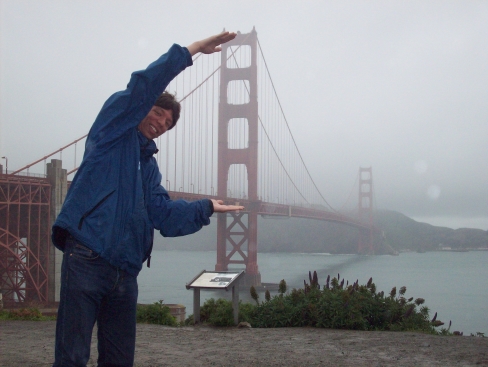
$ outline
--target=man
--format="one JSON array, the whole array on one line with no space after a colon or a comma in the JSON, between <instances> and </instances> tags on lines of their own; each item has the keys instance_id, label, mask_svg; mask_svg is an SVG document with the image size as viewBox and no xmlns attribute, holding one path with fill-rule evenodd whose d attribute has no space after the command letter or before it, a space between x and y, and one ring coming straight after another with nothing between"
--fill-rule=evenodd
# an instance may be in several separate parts
<instances>
[{"instance_id":1,"label":"man","mask_svg":"<svg viewBox=\"0 0 488 367\"><path fill-rule=\"evenodd\" d=\"M136 324L136 308L138 291L137 277L144 261L150 261L154 229L159 230L163 236L181 236L196 232L210 222L209 218L214 211L221 213L244 209L240 206L224 205L221 200L205 199L193 202L180 200L172 201L161 184L161 175L154 157L157 150L153 140L173 127L179 118L180 104L168 93L162 93L171 80L188 66L192 65L192 56L199 52L208 54L222 50L219 45L233 39L236 33L225 32L191 44L187 48L174 44L169 51L142 71L134 72L126 90L115 93L106 101L88 134L83 161L70 187L62 209L53 227L53 244L64 252L61 274L61 289L56 331L55 358L54 366L85 366L89 358L92 331L96 321L98 332L98 366L132 366L134 359Z\"/></svg>"}]
</instances>

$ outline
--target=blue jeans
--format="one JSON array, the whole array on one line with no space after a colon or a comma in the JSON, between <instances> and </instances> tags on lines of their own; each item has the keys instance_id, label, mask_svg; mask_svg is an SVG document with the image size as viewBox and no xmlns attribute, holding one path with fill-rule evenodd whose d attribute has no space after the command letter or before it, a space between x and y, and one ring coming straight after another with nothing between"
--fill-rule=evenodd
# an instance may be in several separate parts
<instances>
[{"instance_id":1,"label":"blue jeans","mask_svg":"<svg viewBox=\"0 0 488 367\"><path fill-rule=\"evenodd\" d=\"M123 271L114 267L98 255L69 236L67 240L62 263L60 301L56 327L55 360L53 367L70 366L86 366L90 356L91 339L94 325L97 321L98 333L98 366L133 366L134 359L136 328L136 310L138 291L137 279Z\"/></svg>"}]
</instances>

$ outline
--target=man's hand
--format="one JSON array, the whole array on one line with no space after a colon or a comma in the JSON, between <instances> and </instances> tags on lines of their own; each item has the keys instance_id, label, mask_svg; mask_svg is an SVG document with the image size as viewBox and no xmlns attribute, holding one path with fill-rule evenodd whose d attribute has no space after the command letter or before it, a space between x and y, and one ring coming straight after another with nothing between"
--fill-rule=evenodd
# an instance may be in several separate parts
<instances>
[{"instance_id":1,"label":"man's hand","mask_svg":"<svg viewBox=\"0 0 488 367\"><path fill-rule=\"evenodd\" d=\"M245 208L243 206L235 205L224 205L222 200L219 200L211 199L215 213L225 213L231 211L237 211L242 210Z\"/></svg>"},{"instance_id":2,"label":"man's hand","mask_svg":"<svg viewBox=\"0 0 488 367\"><path fill-rule=\"evenodd\" d=\"M206 54L210 54L216 52L220 52L222 48L219 46L222 44L232 40L236 37L236 32L231 32L225 31L219 34L209 37L203 40L199 41L193 43L189 46L187 48L192 56L199 52L205 53Z\"/></svg>"}]
</instances>

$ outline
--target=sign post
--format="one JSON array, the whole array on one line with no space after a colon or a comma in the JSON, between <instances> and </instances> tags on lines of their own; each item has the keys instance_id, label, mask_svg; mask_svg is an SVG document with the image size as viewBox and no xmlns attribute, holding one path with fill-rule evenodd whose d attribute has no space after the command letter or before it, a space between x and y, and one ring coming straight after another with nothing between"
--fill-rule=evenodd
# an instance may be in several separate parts
<instances>
[{"instance_id":1,"label":"sign post","mask_svg":"<svg viewBox=\"0 0 488 367\"><path fill-rule=\"evenodd\" d=\"M200 289L213 290L227 290L232 289L232 303L233 307L234 323L238 325L239 301L239 280L245 273L245 271L235 272L228 271L216 272L208 272L205 269L185 285L187 289L193 289L194 293L193 298L193 309L194 323L196 324L200 322Z\"/></svg>"}]
</instances>

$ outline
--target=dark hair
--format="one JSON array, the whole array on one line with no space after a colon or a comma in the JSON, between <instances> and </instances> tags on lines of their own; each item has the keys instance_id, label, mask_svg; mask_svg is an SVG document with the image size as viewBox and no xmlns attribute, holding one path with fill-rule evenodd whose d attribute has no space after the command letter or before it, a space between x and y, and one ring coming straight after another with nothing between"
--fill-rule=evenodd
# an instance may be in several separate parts
<instances>
[{"instance_id":1,"label":"dark hair","mask_svg":"<svg viewBox=\"0 0 488 367\"><path fill-rule=\"evenodd\" d=\"M173 123L169 130L173 128L178 120L180 116L181 107L180 103L176 100L176 96L166 91L164 91L158 98L154 104L154 105L162 108L166 110L171 110L172 112Z\"/></svg>"}]
</instances>

